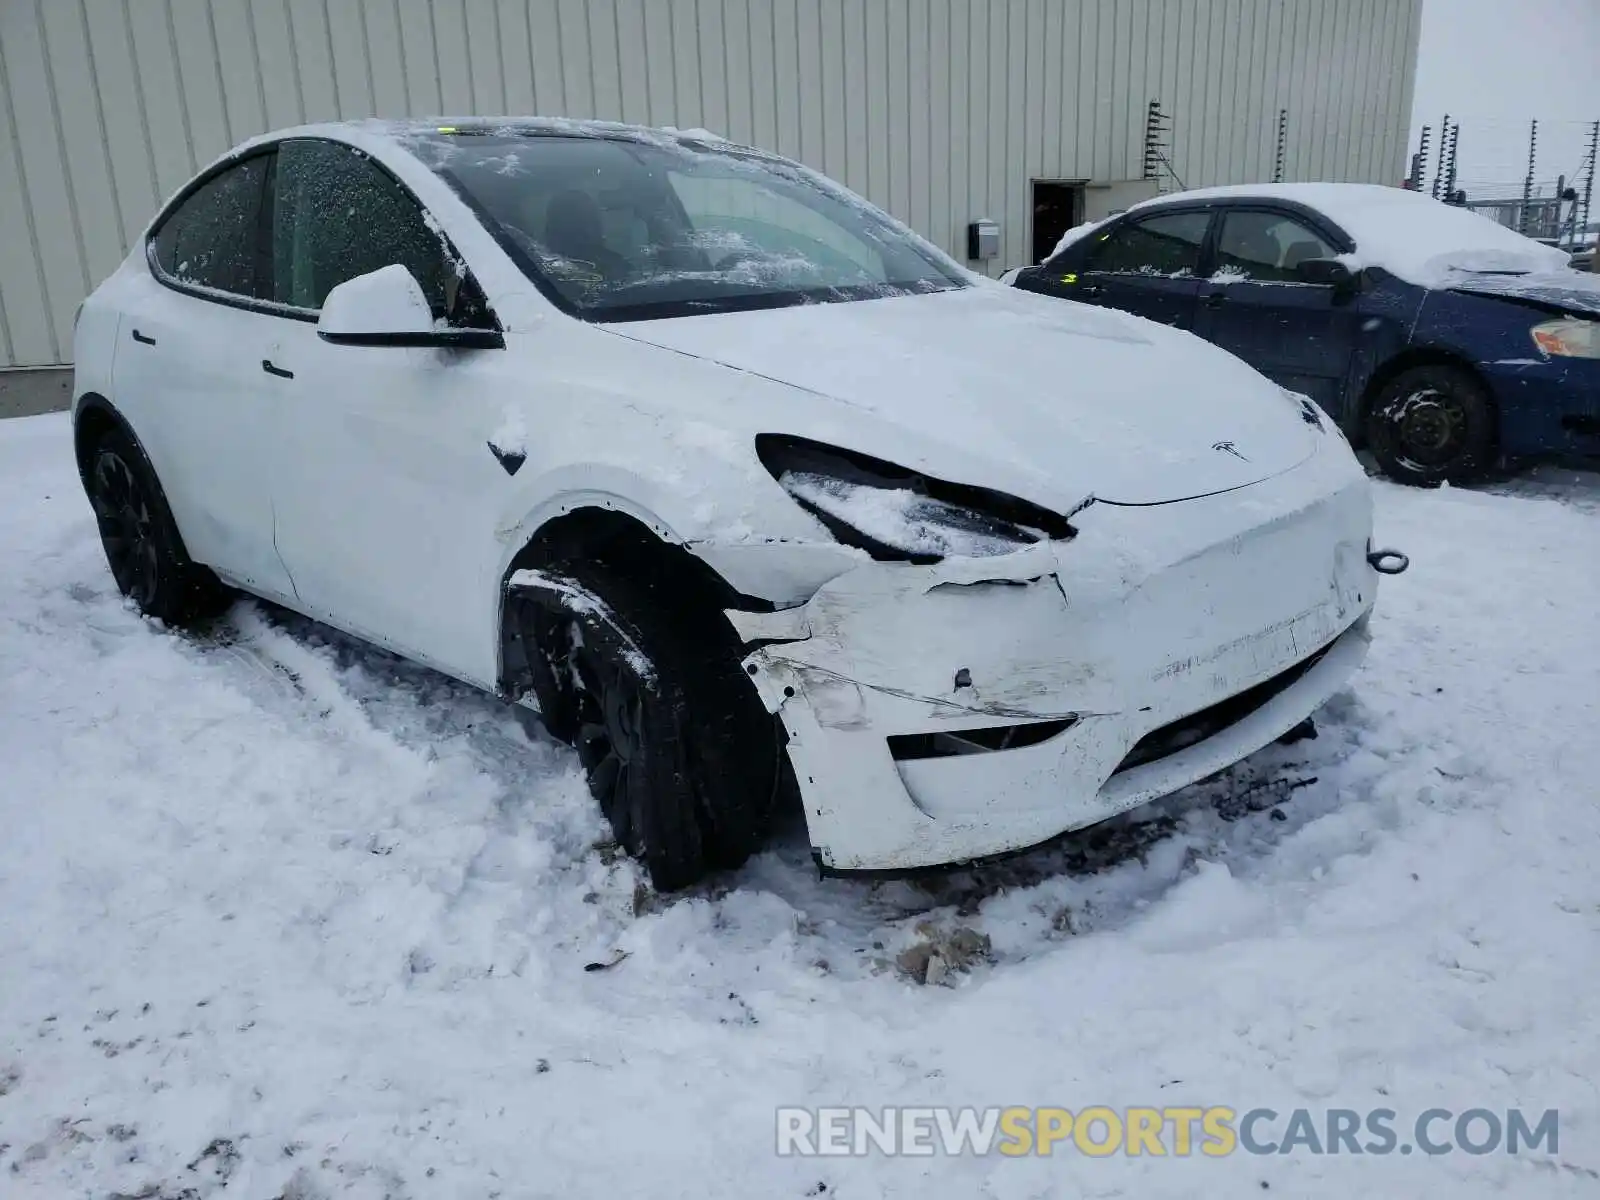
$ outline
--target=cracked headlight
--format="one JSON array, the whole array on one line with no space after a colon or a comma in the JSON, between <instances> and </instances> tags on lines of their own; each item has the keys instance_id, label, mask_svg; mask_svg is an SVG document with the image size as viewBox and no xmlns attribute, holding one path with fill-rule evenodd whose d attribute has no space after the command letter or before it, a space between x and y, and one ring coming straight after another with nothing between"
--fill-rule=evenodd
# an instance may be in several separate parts
<instances>
[{"instance_id":1,"label":"cracked headlight","mask_svg":"<svg viewBox=\"0 0 1600 1200\"><path fill-rule=\"evenodd\" d=\"M794 500L818 519L840 543L860 548L877 560L933 563L947 557L989 557L1011 553L1024 546L1048 539L1069 540L1075 532L1065 517L1025 500L986 488L947 482L856 452L786 435L762 434L756 438L757 453L766 469Z\"/></svg>"}]
</instances>

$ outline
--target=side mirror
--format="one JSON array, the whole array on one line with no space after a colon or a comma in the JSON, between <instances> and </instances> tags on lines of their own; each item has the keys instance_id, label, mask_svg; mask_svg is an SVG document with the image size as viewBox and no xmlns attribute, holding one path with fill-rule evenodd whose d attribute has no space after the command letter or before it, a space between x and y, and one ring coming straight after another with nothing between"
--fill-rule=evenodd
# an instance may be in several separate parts
<instances>
[{"instance_id":1,"label":"side mirror","mask_svg":"<svg viewBox=\"0 0 1600 1200\"><path fill-rule=\"evenodd\" d=\"M1353 290L1356 277L1344 263L1336 259L1306 259L1295 266L1295 273L1298 281L1310 284L1330 285L1341 291Z\"/></svg>"},{"instance_id":2,"label":"side mirror","mask_svg":"<svg viewBox=\"0 0 1600 1200\"><path fill-rule=\"evenodd\" d=\"M325 298L318 322L318 335L329 343L344 345L404 347L504 348L504 337L497 330L437 327L420 285L404 266L393 264L351 279L333 288Z\"/></svg>"}]
</instances>

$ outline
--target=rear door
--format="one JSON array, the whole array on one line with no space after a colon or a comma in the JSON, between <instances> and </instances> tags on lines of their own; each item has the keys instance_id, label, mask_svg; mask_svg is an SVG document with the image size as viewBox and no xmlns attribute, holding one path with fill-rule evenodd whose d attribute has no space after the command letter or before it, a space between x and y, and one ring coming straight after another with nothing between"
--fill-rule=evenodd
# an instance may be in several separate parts
<instances>
[{"instance_id":1,"label":"rear door","mask_svg":"<svg viewBox=\"0 0 1600 1200\"><path fill-rule=\"evenodd\" d=\"M263 393L262 364L278 319L263 311L272 285L265 256L264 193L273 168L271 150L227 164L189 189L150 235L146 270L129 272L115 301L124 313L113 368L113 399L140 438L155 467L189 553L236 584L270 595L289 596L293 588L273 545L273 521L264 448L270 398Z\"/></svg>"},{"instance_id":2,"label":"rear door","mask_svg":"<svg viewBox=\"0 0 1600 1200\"><path fill-rule=\"evenodd\" d=\"M1129 219L1098 235L1086 249L1078 271L1071 277L1053 275L1047 266L1040 270L1042 289L1070 298L1115 308L1183 329L1193 329L1201 287L1199 274L1211 218L1208 209L1189 209Z\"/></svg>"},{"instance_id":3,"label":"rear door","mask_svg":"<svg viewBox=\"0 0 1600 1200\"><path fill-rule=\"evenodd\" d=\"M1331 413L1341 411L1341 398L1360 336L1362 316L1354 292L1342 293L1332 285L1301 282L1296 272L1298 264L1309 259L1332 258L1342 252L1328 235L1300 216L1262 207L1228 206L1218 213L1213 275L1200 286L1200 309L1194 332L1246 361L1284 387L1309 395Z\"/></svg>"}]
</instances>

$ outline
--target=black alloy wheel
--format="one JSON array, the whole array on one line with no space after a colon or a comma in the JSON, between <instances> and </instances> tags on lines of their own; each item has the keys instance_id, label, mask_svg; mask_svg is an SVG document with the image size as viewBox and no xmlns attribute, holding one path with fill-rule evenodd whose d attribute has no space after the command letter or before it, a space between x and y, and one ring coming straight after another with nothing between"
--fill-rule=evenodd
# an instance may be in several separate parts
<instances>
[{"instance_id":1,"label":"black alloy wheel","mask_svg":"<svg viewBox=\"0 0 1600 1200\"><path fill-rule=\"evenodd\" d=\"M149 611L156 601L161 567L161 554L150 497L133 469L115 447L102 445L93 465L90 494L108 564L119 589L143 611Z\"/></svg>"},{"instance_id":2,"label":"black alloy wheel","mask_svg":"<svg viewBox=\"0 0 1600 1200\"><path fill-rule=\"evenodd\" d=\"M611 824L618 842L628 846L636 840L633 817L649 772L644 760L650 749L645 742L644 683L620 661L603 658L592 646L579 646L572 655L578 724L575 746L587 774L590 790Z\"/></svg>"},{"instance_id":3,"label":"black alloy wheel","mask_svg":"<svg viewBox=\"0 0 1600 1200\"><path fill-rule=\"evenodd\" d=\"M144 454L124 431L115 429L104 432L90 451L83 481L94 515L107 562L118 589L146 615L180 627L219 613L228 606L231 596L211 571L189 559L160 485Z\"/></svg>"},{"instance_id":4,"label":"black alloy wheel","mask_svg":"<svg viewBox=\"0 0 1600 1200\"><path fill-rule=\"evenodd\" d=\"M543 572L563 585L557 592L514 596L534 690L547 730L575 746L591 790L619 845L645 865L657 890L670 891L696 883L711 871L739 866L765 843L771 813L789 769L775 724L740 665L740 645L722 614L685 605L680 588L638 576L615 565L591 561L559 563ZM577 612L563 605L573 592L591 598Z\"/></svg>"}]
</instances>

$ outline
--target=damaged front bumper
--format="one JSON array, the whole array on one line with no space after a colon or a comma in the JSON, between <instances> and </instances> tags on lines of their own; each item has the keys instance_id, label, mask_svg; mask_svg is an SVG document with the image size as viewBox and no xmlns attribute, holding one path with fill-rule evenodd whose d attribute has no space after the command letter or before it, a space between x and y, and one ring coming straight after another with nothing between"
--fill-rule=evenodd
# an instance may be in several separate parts
<instances>
[{"instance_id":1,"label":"damaged front bumper","mask_svg":"<svg viewBox=\"0 0 1600 1200\"><path fill-rule=\"evenodd\" d=\"M824 585L804 605L771 613L727 613L752 651L743 662L766 707L782 719L816 854L825 867L843 870L905 869L964 861L1018 849L1114 815L1221 770L1296 726L1344 684L1364 656L1378 575L1368 561L1371 517L1369 486L1348 456L1323 453L1286 475L1236 492L1156 507L1093 506L1078 517L1079 535L1069 542L1040 543L1003 557L918 565L875 562L850 569Z\"/></svg>"}]
</instances>

